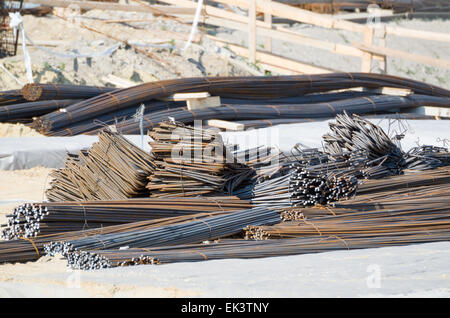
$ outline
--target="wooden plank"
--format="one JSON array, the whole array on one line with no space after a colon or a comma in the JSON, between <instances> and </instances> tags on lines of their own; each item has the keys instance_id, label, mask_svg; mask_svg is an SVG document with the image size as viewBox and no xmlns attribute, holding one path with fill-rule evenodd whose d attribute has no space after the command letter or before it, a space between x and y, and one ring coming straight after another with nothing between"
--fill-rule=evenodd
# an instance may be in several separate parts
<instances>
[{"instance_id":1,"label":"wooden plank","mask_svg":"<svg viewBox=\"0 0 450 318\"><path fill-rule=\"evenodd\" d=\"M330 91L331 92L339 92L354 91L361 92L363 91L378 94L397 96L408 96L412 94L413 92L412 90L403 88L385 87L378 88L356 87L351 87L353 88L342 89Z\"/></svg>"},{"instance_id":2,"label":"wooden plank","mask_svg":"<svg viewBox=\"0 0 450 318\"><path fill-rule=\"evenodd\" d=\"M365 72L370 73L372 69L372 54L369 52L365 52L362 57L361 68L361 72ZM373 44L374 32L374 27L370 25L367 25L363 35L363 38L364 44L368 45L372 45Z\"/></svg>"},{"instance_id":3,"label":"wooden plank","mask_svg":"<svg viewBox=\"0 0 450 318\"><path fill-rule=\"evenodd\" d=\"M256 53L256 59L262 64L266 64L270 65L290 71L294 72L296 74L316 74L329 73L336 72L336 70L315 66L310 64L304 63L276 55L264 52L258 51ZM247 48L237 45L233 43L214 36L208 35L204 35L207 37L215 41L218 46L222 47L226 47L235 52L235 53L244 57L248 57L249 52Z\"/></svg>"},{"instance_id":4,"label":"wooden plank","mask_svg":"<svg viewBox=\"0 0 450 318\"><path fill-rule=\"evenodd\" d=\"M265 12L264 15L264 21L269 29L272 29L272 15L269 13ZM264 49L268 51L268 52L272 52L272 40L270 37L266 37L264 47Z\"/></svg>"},{"instance_id":5,"label":"wooden plank","mask_svg":"<svg viewBox=\"0 0 450 318\"><path fill-rule=\"evenodd\" d=\"M221 106L221 101L220 96L212 96L210 97L198 99L189 99L186 101L187 105L188 110L207 108L212 107L217 107Z\"/></svg>"},{"instance_id":6,"label":"wooden plank","mask_svg":"<svg viewBox=\"0 0 450 318\"><path fill-rule=\"evenodd\" d=\"M93 9L113 11L143 12L155 13L168 14L188 14L193 15L196 11L191 7L177 7L161 5L151 5L145 6L113 3L99 2L90 1L58 0L24 0L24 2L32 3L36 4L40 4L52 7L61 7L66 8L70 6L77 6L81 9Z\"/></svg>"},{"instance_id":7,"label":"wooden plank","mask_svg":"<svg viewBox=\"0 0 450 318\"><path fill-rule=\"evenodd\" d=\"M450 108L439 107L427 106L421 106L409 110L406 112L411 113L413 113L422 115L439 117L446 118L450 118Z\"/></svg>"},{"instance_id":8,"label":"wooden plank","mask_svg":"<svg viewBox=\"0 0 450 318\"><path fill-rule=\"evenodd\" d=\"M383 88L373 89L369 89L365 88L364 91L372 92L385 95L400 96L408 96L412 94L413 93L412 90L408 89L399 88L387 87L381 87Z\"/></svg>"},{"instance_id":9,"label":"wooden plank","mask_svg":"<svg viewBox=\"0 0 450 318\"><path fill-rule=\"evenodd\" d=\"M365 52L357 48L348 45L338 44L312 38L309 37L294 31L289 30L278 26L273 29L270 29L265 26L257 26L257 33L262 36L270 37L273 39L282 39L285 41L307 46L310 46L338 54L358 57L362 57ZM244 31L244 33L247 29L247 24L214 17L209 17L206 22L209 24ZM375 56L373 58L380 59L383 57Z\"/></svg>"},{"instance_id":10,"label":"wooden plank","mask_svg":"<svg viewBox=\"0 0 450 318\"><path fill-rule=\"evenodd\" d=\"M214 127L228 130L233 131L243 131L245 127L245 125L244 124L227 121L223 120L212 119L206 121L206 124L212 127Z\"/></svg>"},{"instance_id":11,"label":"wooden plank","mask_svg":"<svg viewBox=\"0 0 450 318\"><path fill-rule=\"evenodd\" d=\"M112 74L110 74L107 76L102 77L102 80L107 83L110 83L114 85L119 88L125 88L132 87L137 85L139 84L126 79L118 77Z\"/></svg>"},{"instance_id":12,"label":"wooden plank","mask_svg":"<svg viewBox=\"0 0 450 318\"><path fill-rule=\"evenodd\" d=\"M359 24L343 20L329 15L316 13L274 1L264 0L258 0L256 8L258 12L270 13L273 16L284 18L295 21L319 26L331 29L340 29L355 32L364 33L364 25ZM212 0L215 2L233 5L248 9L248 3L244 0ZM163 2L169 1L173 4L177 4L179 0L164 0Z\"/></svg>"},{"instance_id":13,"label":"wooden plank","mask_svg":"<svg viewBox=\"0 0 450 318\"><path fill-rule=\"evenodd\" d=\"M386 33L389 35L393 35L403 37L413 38L425 40L429 40L443 42L450 42L450 33L444 33L425 31L418 30L414 29L404 28L393 26L386 26Z\"/></svg>"},{"instance_id":14,"label":"wooden plank","mask_svg":"<svg viewBox=\"0 0 450 318\"><path fill-rule=\"evenodd\" d=\"M249 62L253 65L256 61L256 0L248 0L249 2L248 19L248 33L249 45L248 43L249 51Z\"/></svg>"},{"instance_id":15,"label":"wooden plank","mask_svg":"<svg viewBox=\"0 0 450 318\"><path fill-rule=\"evenodd\" d=\"M208 92L194 92L190 93L177 93L166 97L158 98L159 100L168 101L186 101L192 99L203 99L207 98L211 96Z\"/></svg>"},{"instance_id":16,"label":"wooden plank","mask_svg":"<svg viewBox=\"0 0 450 318\"><path fill-rule=\"evenodd\" d=\"M431 65L437 67L441 67L445 68L450 69L450 61L440 59L436 59L429 57L418 55L402 51L373 45L367 45L363 43L354 42L353 45L367 52L379 55L384 55L392 57L402 58L419 63Z\"/></svg>"}]
</instances>

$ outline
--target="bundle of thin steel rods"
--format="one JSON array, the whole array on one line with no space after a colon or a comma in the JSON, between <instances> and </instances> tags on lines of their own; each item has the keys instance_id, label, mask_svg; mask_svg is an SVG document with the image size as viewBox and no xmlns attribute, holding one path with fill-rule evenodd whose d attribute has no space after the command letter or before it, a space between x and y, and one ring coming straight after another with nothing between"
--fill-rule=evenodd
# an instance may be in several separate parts
<instances>
[{"instance_id":1,"label":"bundle of thin steel rods","mask_svg":"<svg viewBox=\"0 0 450 318\"><path fill-rule=\"evenodd\" d=\"M50 173L53 178L50 188L45 192L49 201L74 201L97 200L119 200L148 195L146 188L147 178L155 168L151 155L131 143L120 134L105 130L98 135L99 140L87 151L82 151L77 155L67 155L65 167Z\"/></svg>"},{"instance_id":2,"label":"bundle of thin steel rods","mask_svg":"<svg viewBox=\"0 0 450 318\"><path fill-rule=\"evenodd\" d=\"M34 117L43 115L66 107L80 101L79 99L67 99L65 100L49 100L33 102L29 102L4 106L0 106L0 122L30 122Z\"/></svg>"},{"instance_id":3,"label":"bundle of thin steel rods","mask_svg":"<svg viewBox=\"0 0 450 318\"><path fill-rule=\"evenodd\" d=\"M380 127L356 115L350 116L345 113L336 117L336 122L328 124L332 132L322 136L325 143L324 151L331 155L343 155L346 151L351 152L362 150L366 152L369 161L381 160L380 165L391 171L394 174L398 174L404 163L403 160L404 153Z\"/></svg>"},{"instance_id":4,"label":"bundle of thin steel rods","mask_svg":"<svg viewBox=\"0 0 450 318\"><path fill-rule=\"evenodd\" d=\"M368 201L357 204L351 201L343 202L337 207L329 208L330 212L317 213L313 217L307 211L303 211L303 216L294 221L289 221L270 226L249 227L247 231L247 237L254 239L281 238L304 237L319 235L329 236L336 235L340 237L350 238L355 234L370 237L387 235L391 236L402 235L406 233L446 230L450 230L450 218L449 213L450 193L446 186L441 186L440 191L432 190L420 190L416 192L411 192L407 197L401 196L392 200L382 200L375 203ZM289 215L284 219L291 219Z\"/></svg>"},{"instance_id":5,"label":"bundle of thin steel rods","mask_svg":"<svg viewBox=\"0 0 450 318\"><path fill-rule=\"evenodd\" d=\"M0 92L0 122L16 122L31 123L35 117L42 116L54 112L64 112L65 108L71 105L107 92L112 92L116 88L86 86L59 84L27 84L20 90L13 90Z\"/></svg>"},{"instance_id":6,"label":"bundle of thin steel rods","mask_svg":"<svg viewBox=\"0 0 450 318\"><path fill-rule=\"evenodd\" d=\"M405 158L404 169L411 170L422 170L435 169L442 166L450 165L450 153L447 148L443 147L439 147L427 145L416 147L413 148L405 154Z\"/></svg>"},{"instance_id":7,"label":"bundle of thin steel rods","mask_svg":"<svg viewBox=\"0 0 450 318\"><path fill-rule=\"evenodd\" d=\"M214 215L219 215L226 212L208 212L182 216L165 218L103 227L92 229L86 229L78 231L64 232L39 236L35 238L21 238L9 241L0 241L0 263L9 263L30 261L38 259L45 254L44 245L53 242L57 242L75 240L88 237L114 233L120 233L147 230L161 226L181 223L200 219Z\"/></svg>"},{"instance_id":8,"label":"bundle of thin steel rods","mask_svg":"<svg viewBox=\"0 0 450 318\"><path fill-rule=\"evenodd\" d=\"M162 226L154 229L124 233L120 233L100 235L63 242L54 242L50 243L45 246L46 253L50 255L60 254L67 258L68 264L77 269L95 269L111 267L107 259L98 256L94 251L98 249L127 247L131 248L140 247L152 248L153 247L195 243L232 235L241 232L244 227L250 225L273 224L279 222L280 217L278 212L265 208L253 208L253 209L227 213L220 215L207 217L200 220L196 220L173 225Z\"/></svg>"},{"instance_id":9,"label":"bundle of thin steel rods","mask_svg":"<svg viewBox=\"0 0 450 318\"><path fill-rule=\"evenodd\" d=\"M128 108L144 102L182 92L208 92L212 95L224 98L253 99L260 99L264 106L264 100L277 98L301 96L309 94L331 92L336 90L356 87L377 88L383 87L406 88L411 90L415 95L406 97L390 96L377 96L383 99L378 101L375 95L371 101L362 99L348 102L345 107L338 104L330 108L327 104L321 104L316 107L308 104L309 108L303 104L290 106L285 104L275 107L252 107L246 104L212 108L194 111L196 119L262 119L306 117L325 117L341 112L346 109L350 112L363 113L392 110L393 107L415 107L423 103L430 104L448 105L449 91L441 88L411 80L387 75L359 73L334 73L328 74L270 77L236 77L188 78L148 83L99 95L68 107L65 112L55 112L42 116L34 121L33 127L45 134L67 134L64 128L89 119L92 121L103 114ZM150 114L145 117L145 129L149 129L171 116L176 120L186 123L191 123L194 119L193 114L183 109L179 109L170 116L166 113ZM123 133L137 132L137 123L125 122L122 128Z\"/></svg>"},{"instance_id":10,"label":"bundle of thin steel rods","mask_svg":"<svg viewBox=\"0 0 450 318\"><path fill-rule=\"evenodd\" d=\"M116 88L107 87L87 86L80 85L58 84L45 84L33 83L31 84L26 84L21 90L22 95L27 101L50 100L73 99L86 99L94 97L104 93L113 92Z\"/></svg>"},{"instance_id":11,"label":"bundle of thin steel rods","mask_svg":"<svg viewBox=\"0 0 450 318\"><path fill-rule=\"evenodd\" d=\"M351 114L369 114L389 112L399 112L408 109L426 105L447 107L450 103L450 98L446 97L422 96L410 96L406 97L383 95L375 95L364 98L357 98L337 101L326 103L302 104L270 104L263 101L260 105L241 103L243 104L223 104L219 107L214 107L190 110L183 108L177 108L169 110L155 112L144 116L144 129L151 129L158 126L160 122L167 120L170 117L179 122L186 124L192 124L196 120L201 120L218 119L230 121L253 120L261 120L311 118L324 118L331 117L341 114L345 111ZM139 130L139 123L132 119L128 119L117 124L117 129L125 134L136 134ZM71 135L69 131L63 129L59 129L54 132L49 132L50 135L66 136ZM94 134L101 130L101 127L88 132Z\"/></svg>"},{"instance_id":12,"label":"bundle of thin steel rods","mask_svg":"<svg viewBox=\"0 0 450 318\"><path fill-rule=\"evenodd\" d=\"M235 180L242 180L253 172L243 164L238 163L226 148L218 132L198 127L191 127L175 122L166 121L161 123L159 127L149 132L150 137L155 141L150 142L155 168L148 178L149 182L146 187L150 192L152 197L191 196L198 195L205 195L222 192L227 188L231 191L241 183Z\"/></svg>"},{"instance_id":13,"label":"bundle of thin steel rods","mask_svg":"<svg viewBox=\"0 0 450 318\"><path fill-rule=\"evenodd\" d=\"M238 197L249 200L256 205L265 205L274 208L286 208L292 206L298 206L327 205L340 200L349 198L356 193L358 185L357 178L371 179L382 178L402 173L406 171L417 171L437 168L448 165L450 154L447 149L442 147L426 146L415 148L405 154L393 140L378 126L356 115L350 116L345 113L336 117L336 123L329 123L333 133L324 135L325 147L325 153L315 149L302 149L296 145L288 162L289 168L284 174L269 177L261 175L234 192Z\"/></svg>"},{"instance_id":14,"label":"bundle of thin steel rods","mask_svg":"<svg viewBox=\"0 0 450 318\"><path fill-rule=\"evenodd\" d=\"M442 194L445 194L445 190L450 181L450 171L448 167L442 167L434 170L429 170L417 172L408 172L403 175L393 176L381 179L365 180L358 187L356 195L347 201L341 201L335 202L327 206L309 207L300 208L298 207L293 207L283 210L282 214L283 220L295 220L305 218L314 218L324 216L332 216L356 211L364 206L368 207L372 207L377 204L381 207L401 201L415 198L438 197Z\"/></svg>"},{"instance_id":15,"label":"bundle of thin steel rods","mask_svg":"<svg viewBox=\"0 0 450 318\"><path fill-rule=\"evenodd\" d=\"M361 235L356 235L345 239L335 236L318 236L287 239L257 240L224 240L208 244L183 245L148 249L144 248L121 250L101 250L95 251L96 255L107 263L109 267L138 265L145 264L164 264L182 262L192 262L223 259L234 259L238 258L245 259L271 257L326 252L337 250L344 250L404 245L431 242L448 241L450 230L439 230L404 234L395 236L368 237Z\"/></svg>"},{"instance_id":16,"label":"bundle of thin steel rods","mask_svg":"<svg viewBox=\"0 0 450 318\"><path fill-rule=\"evenodd\" d=\"M249 202L229 196L228 197L194 198L160 199L131 199L120 201L97 201L65 202L45 202L32 204L28 203L15 208L13 212L7 216L7 224L3 225L2 237L8 240L20 238L32 238L40 235L44 235L102 227L119 224L150 220L161 218L174 217L204 212L219 211L230 211L243 209L251 206Z\"/></svg>"}]
</instances>

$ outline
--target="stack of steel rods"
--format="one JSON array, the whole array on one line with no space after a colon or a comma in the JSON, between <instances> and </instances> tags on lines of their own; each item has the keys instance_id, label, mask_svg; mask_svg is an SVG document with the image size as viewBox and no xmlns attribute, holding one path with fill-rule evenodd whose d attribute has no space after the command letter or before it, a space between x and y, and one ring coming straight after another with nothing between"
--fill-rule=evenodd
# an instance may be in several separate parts
<instances>
[{"instance_id":1,"label":"stack of steel rods","mask_svg":"<svg viewBox=\"0 0 450 318\"><path fill-rule=\"evenodd\" d=\"M246 234L248 238L255 239L282 238L305 237L317 235L321 236L344 235L348 238L355 234L360 235L365 235L369 237L387 235L391 236L409 233L441 230L450 231L449 207L450 199L450 192L443 189L438 195L423 197L409 197L394 202L380 203L362 203L357 205L350 203L352 209L347 209L347 213L339 211L344 208L333 208L334 215L310 217L305 216L296 221L289 221L271 226L248 227ZM345 207L345 203L341 204Z\"/></svg>"},{"instance_id":2,"label":"stack of steel rods","mask_svg":"<svg viewBox=\"0 0 450 318\"><path fill-rule=\"evenodd\" d=\"M31 238L40 235L45 235L113 225L162 218L182 216L202 212L239 210L251 207L250 202L231 197L191 198L163 199L132 199L120 201L102 201L60 202L55 203L47 202L21 205L15 208L13 212L7 216L7 224L3 225L2 237L8 240L20 238Z\"/></svg>"},{"instance_id":3,"label":"stack of steel rods","mask_svg":"<svg viewBox=\"0 0 450 318\"><path fill-rule=\"evenodd\" d=\"M104 93L112 92L118 88L105 87L89 86L76 85L60 84L43 84L33 83L31 84L27 84L22 88L21 92L23 96L27 101L50 100L73 99L86 99L94 97Z\"/></svg>"},{"instance_id":4,"label":"stack of steel rods","mask_svg":"<svg viewBox=\"0 0 450 318\"><path fill-rule=\"evenodd\" d=\"M400 202L404 203L407 200L427 198L438 198L446 193L446 188L450 181L450 171L447 167L437 169L413 173L381 179L367 180L360 184L357 191L357 195L350 200L336 202L327 207L322 206L302 208L294 207L285 210L281 213L284 220L297 220L305 217L310 218L315 218L325 216L337 215L354 212L362 209L371 208L375 205L381 207Z\"/></svg>"},{"instance_id":5,"label":"stack of steel rods","mask_svg":"<svg viewBox=\"0 0 450 318\"><path fill-rule=\"evenodd\" d=\"M413 148L405 154L404 170L422 170L435 169L439 167L444 166L450 165L450 153L446 147L440 147L425 145L417 147Z\"/></svg>"},{"instance_id":6,"label":"stack of steel rods","mask_svg":"<svg viewBox=\"0 0 450 318\"><path fill-rule=\"evenodd\" d=\"M406 97L383 95L377 95L369 97L335 101L327 103L307 104L270 104L262 103L258 105L248 104L233 105L227 104L223 104L219 107L215 107L191 110L184 108L176 108L169 111L161 111L148 114L144 116L144 129L151 129L158 126L160 122L165 121L169 117L173 118L177 121L186 124L191 124L196 120L220 119L229 121L256 120L263 120L303 118L324 118L331 117L341 114L345 111L350 114L369 114L398 111L425 105L449 107L450 98L446 97L422 96L410 96ZM117 125L117 129L126 134L136 134L139 130L139 123L131 119L122 122ZM69 131L62 129L53 129L42 132L46 134L66 136L71 135ZM97 129L88 133L94 134L102 129Z\"/></svg>"},{"instance_id":7,"label":"stack of steel rods","mask_svg":"<svg viewBox=\"0 0 450 318\"><path fill-rule=\"evenodd\" d=\"M381 178L402 173L404 169L417 171L437 168L449 164L449 154L446 148L427 146L416 148L405 154L393 140L378 126L355 115L351 116L345 114L336 116L336 123L329 123L334 134L328 134L323 137L326 144L324 153L315 149L303 150L297 147L293 149L290 169L286 174L268 178L260 177L234 193L241 198L250 200L256 205L268 205L274 208L278 207L324 205L343 199L347 199L356 194L358 183L357 178Z\"/></svg>"},{"instance_id":8,"label":"stack of steel rods","mask_svg":"<svg viewBox=\"0 0 450 318\"><path fill-rule=\"evenodd\" d=\"M97 200L120 200L133 197L145 196L147 192L146 188L147 178L155 167L153 163L152 156L141 149L135 146L119 134L106 130L99 134L99 140L86 152L81 151L78 156L70 155L66 158L66 166L51 173L52 178L51 187L45 192L49 201L74 201Z\"/></svg>"},{"instance_id":9,"label":"stack of steel rods","mask_svg":"<svg viewBox=\"0 0 450 318\"><path fill-rule=\"evenodd\" d=\"M114 125L116 126L120 123L131 119L136 121L136 116L140 113L143 106L143 115L152 114L150 113L165 111L169 114L171 109L182 107L185 102L163 101L151 101L142 103L120 110L102 114L94 119L91 118L68 126L61 131L52 132L47 134L49 136L69 136L87 133L92 133L92 131L97 130L101 127L104 127L108 125ZM140 131L136 131L132 134L140 134ZM117 131L121 132L120 129Z\"/></svg>"},{"instance_id":10,"label":"stack of steel rods","mask_svg":"<svg viewBox=\"0 0 450 318\"><path fill-rule=\"evenodd\" d=\"M165 121L158 127L148 133L153 140L150 144L156 168L148 178L149 182L146 187L150 192L152 197L189 196L211 194L224 191L229 183L233 188L239 185L235 178L249 175L252 171L246 166L235 161L234 157L229 154L218 132L201 128L185 126L179 123Z\"/></svg>"},{"instance_id":11,"label":"stack of steel rods","mask_svg":"<svg viewBox=\"0 0 450 318\"><path fill-rule=\"evenodd\" d=\"M0 106L15 104L27 102L27 100L23 98L22 94L20 90L7 90L9 91L4 91L0 92Z\"/></svg>"},{"instance_id":12,"label":"stack of steel rods","mask_svg":"<svg viewBox=\"0 0 450 318\"><path fill-rule=\"evenodd\" d=\"M238 258L245 259L270 257L294 255L325 252L339 250L344 250L370 248L390 246L398 246L421 243L447 241L450 235L450 230L434 230L430 231L420 231L398 235L385 235L375 236L353 235L349 237L318 235L306 237L287 239L257 240L224 240L208 244L200 244L159 247L149 249L145 248L105 250L97 250L92 252L109 267L149 264L164 264L180 262L191 262L224 259L234 259Z\"/></svg>"},{"instance_id":13,"label":"stack of steel rods","mask_svg":"<svg viewBox=\"0 0 450 318\"><path fill-rule=\"evenodd\" d=\"M91 236L138 231L147 230L167 225L176 224L200 219L214 215L218 215L229 212L219 212L199 213L190 215L137 222L91 229L87 229L80 231L65 232L39 236L35 238L21 238L9 241L0 241L0 263L11 262L23 262L36 260L45 254L44 249L44 245L51 242L58 242L74 240Z\"/></svg>"},{"instance_id":14,"label":"stack of steel rods","mask_svg":"<svg viewBox=\"0 0 450 318\"><path fill-rule=\"evenodd\" d=\"M346 113L336 116L336 123L330 123L329 125L332 132L323 136L325 144L324 151L331 155L337 155L341 156L344 152L362 150L366 152L369 161L381 160L380 165L384 166L387 170L392 171L392 174L398 174L401 168L404 164L403 159L404 153L380 127L356 115L350 116Z\"/></svg>"},{"instance_id":15,"label":"stack of steel rods","mask_svg":"<svg viewBox=\"0 0 450 318\"><path fill-rule=\"evenodd\" d=\"M60 254L67 258L68 262L72 267L80 269L98 269L112 266L105 260L91 251L98 249L105 249L125 247L145 247L149 248L153 247L195 243L232 235L241 232L244 227L249 226L267 224L273 224L279 222L280 218L279 214L272 210L265 208L254 208L252 209L228 213L216 216L207 217L201 220L196 220L173 225L161 226L162 227L141 231L134 231L123 233L101 235L62 242L53 242L46 245L45 248L46 253L50 255ZM90 252L83 251L88 249Z\"/></svg>"},{"instance_id":16,"label":"stack of steel rods","mask_svg":"<svg viewBox=\"0 0 450 318\"><path fill-rule=\"evenodd\" d=\"M148 83L125 89L121 89L94 97L68 107L64 113L52 113L41 117L35 120L34 126L44 133L60 130L67 126L90 118L94 119L101 114L126 108L139 103L181 92L194 92L205 91L213 95L226 98L265 99L298 96L314 93L324 92L355 87L364 87L371 88L388 87L407 88L417 94L440 97L450 97L450 92L444 89L415 81L386 75L359 73L335 73L329 74L271 77L239 77L189 78ZM246 112L242 111L240 115Z\"/></svg>"},{"instance_id":17,"label":"stack of steel rods","mask_svg":"<svg viewBox=\"0 0 450 318\"><path fill-rule=\"evenodd\" d=\"M75 104L83 100L94 97L101 94L114 91L116 88L87 86L56 84L27 84L20 90L13 90L0 92L0 122L22 122L27 123L32 122L35 117L42 116L57 111L64 111L65 107Z\"/></svg>"},{"instance_id":18,"label":"stack of steel rods","mask_svg":"<svg viewBox=\"0 0 450 318\"><path fill-rule=\"evenodd\" d=\"M4 106L0 106L0 122L27 122L31 121L34 117L43 115L66 107L80 101L79 99L68 99L64 100L49 100L33 102L29 102Z\"/></svg>"}]
</instances>

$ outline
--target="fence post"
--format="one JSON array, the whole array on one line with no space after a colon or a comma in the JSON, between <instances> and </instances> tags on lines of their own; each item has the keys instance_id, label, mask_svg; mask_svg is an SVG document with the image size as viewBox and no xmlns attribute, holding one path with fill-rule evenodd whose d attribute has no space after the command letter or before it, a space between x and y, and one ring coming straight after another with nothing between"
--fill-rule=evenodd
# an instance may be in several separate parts
<instances>
[{"instance_id":1,"label":"fence post","mask_svg":"<svg viewBox=\"0 0 450 318\"><path fill-rule=\"evenodd\" d=\"M270 29L271 27L272 29L272 16L270 13L266 12L264 12L264 21ZM265 41L265 48L267 51L272 52L272 41L271 37L267 37ZM270 2L273 0L269 0L266 2Z\"/></svg>"},{"instance_id":2,"label":"fence post","mask_svg":"<svg viewBox=\"0 0 450 318\"><path fill-rule=\"evenodd\" d=\"M382 47L386 47L386 40L387 34L386 29L386 25L383 25L381 29L381 32L379 42L379 46ZM387 74L387 55L383 56L383 60L381 61L379 61L379 66L383 74Z\"/></svg>"},{"instance_id":3,"label":"fence post","mask_svg":"<svg viewBox=\"0 0 450 318\"><path fill-rule=\"evenodd\" d=\"M372 60L373 57L371 53L365 52L362 57L361 72L366 72L370 73L371 72ZM364 44L368 45L372 45L373 44L374 32L374 27L371 25L367 25L364 31L363 36L363 40Z\"/></svg>"},{"instance_id":4,"label":"fence post","mask_svg":"<svg viewBox=\"0 0 450 318\"><path fill-rule=\"evenodd\" d=\"M249 45L248 43L249 49L249 62L251 63L255 63L256 61L256 0L249 0L248 19Z\"/></svg>"}]
</instances>

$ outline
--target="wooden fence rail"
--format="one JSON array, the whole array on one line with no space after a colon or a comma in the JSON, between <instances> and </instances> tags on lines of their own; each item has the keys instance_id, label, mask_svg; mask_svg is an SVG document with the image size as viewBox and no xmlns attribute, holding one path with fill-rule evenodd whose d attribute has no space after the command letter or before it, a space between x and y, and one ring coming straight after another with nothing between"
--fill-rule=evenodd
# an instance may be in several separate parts
<instances>
[{"instance_id":1,"label":"wooden fence rail","mask_svg":"<svg viewBox=\"0 0 450 318\"><path fill-rule=\"evenodd\" d=\"M360 24L329 15L316 13L270 0L211 0L226 6L237 6L248 10L248 16L244 16L231 11L210 5L203 4L201 21L213 25L247 32L249 37L248 46L245 56L253 63L262 57L266 60L279 62L278 68L284 69L288 65L295 65L295 61L272 54L272 39L279 39L293 43L314 47L338 54L361 58L361 72L371 72L373 60L377 60L383 71L387 71L386 57L400 58L419 63L450 69L450 61L428 57L386 47L386 36L396 36L450 43L450 34L409 29L405 28L388 26L384 24L375 25L367 24ZM180 16L193 15L198 3L188 0L159 0L173 6L152 6L124 5L86 1L52 0L24 0L28 2L48 5L56 7L66 7L74 3L83 8L90 9L94 8L108 10L142 11ZM317 26L328 29L335 29L355 32L361 35L361 40L350 44L335 43L322 39L318 39L272 24L272 17L281 18ZM310 65L297 61L299 67L298 72L308 72L312 70L329 69ZM264 50L258 50L256 43L257 35L265 38ZM246 49L234 44L235 48L242 52ZM264 20L258 20L258 13L264 14ZM375 26L380 28L382 32L375 32ZM378 35L378 45L374 44Z\"/></svg>"}]
</instances>

